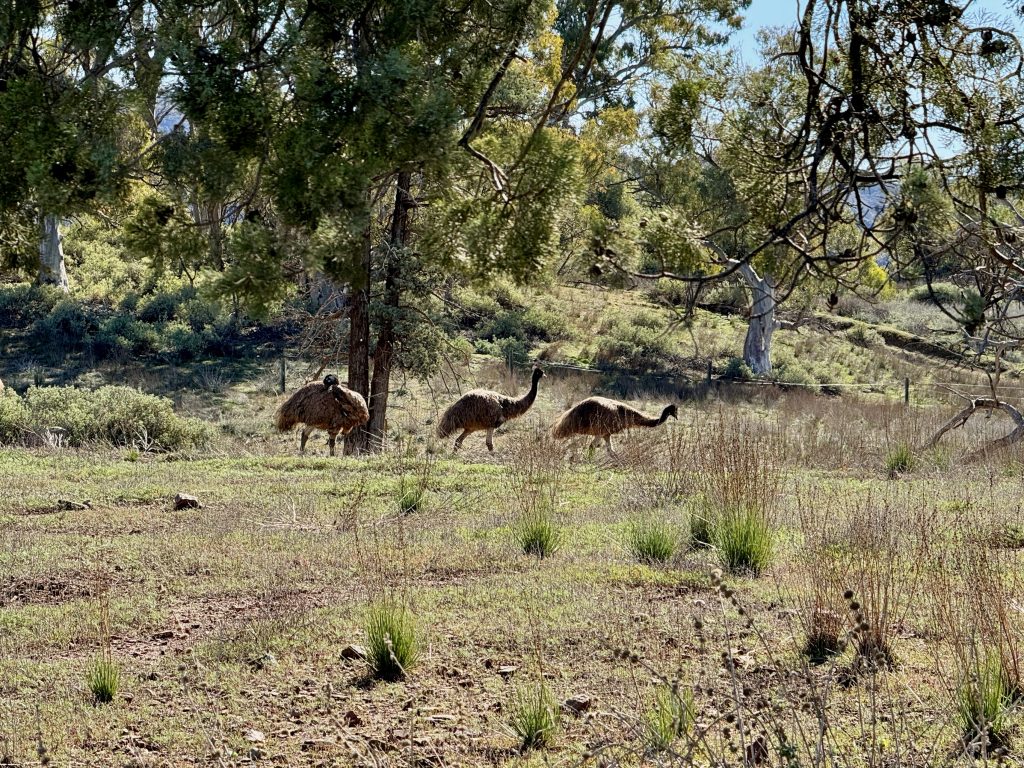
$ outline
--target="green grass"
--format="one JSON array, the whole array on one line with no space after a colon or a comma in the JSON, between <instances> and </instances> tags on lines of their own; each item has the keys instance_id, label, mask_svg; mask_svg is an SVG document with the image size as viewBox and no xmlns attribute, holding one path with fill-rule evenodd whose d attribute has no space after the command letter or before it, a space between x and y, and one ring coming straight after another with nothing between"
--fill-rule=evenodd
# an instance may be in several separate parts
<instances>
[{"instance_id":1,"label":"green grass","mask_svg":"<svg viewBox=\"0 0 1024 768\"><path fill-rule=\"evenodd\" d=\"M694 721L695 709L693 694L690 689L681 689L677 686L660 685L656 690L655 697L647 716L645 738L650 748L658 753L671 748L678 739L688 734Z\"/></svg>"},{"instance_id":2,"label":"green grass","mask_svg":"<svg viewBox=\"0 0 1024 768\"><path fill-rule=\"evenodd\" d=\"M632 521L629 526L626 537L626 544L632 556L640 562L653 565L658 564L663 564L671 560L678 550L679 546L679 538L675 528L666 521L655 518L645 518Z\"/></svg>"},{"instance_id":3,"label":"green grass","mask_svg":"<svg viewBox=\"0 0 1024 768\"><path fill-rule=\"evenodd\" d=\"M529 689L518 689L510 709L510 726L522 751L546 748L553 745L555 733L559 723L559 713L558 706L548 688L542 682Z\"/></svg>"},{"instance_id":4,"label":"green grass","mask_svg":"<svg viewBox=\"0 0 1024 768\"><path fill-rule=\"evenodd\" d=\"M101 703L109 703L115 698L120 684L120 667L114 660L108 657L101 657L96 660L86 674L86 682L96 702Z\"/></svg>"},{"instance_id":5,"label":"green grass","mask_svg":"<svg viewBox=\"0 0 1024 768\"><path fill-rule=\"evenodd\" d=\"M887 474L892 477L911 471L917 463L909 444L900 442L887 455L885 459L885 469Z\"/></svg>"},{"instance_id":6,"label":"green grass","mask_svg":"<svg viewBox=\"0 0 1024 768\"><path fill-rule=\"evenodd\" d=\"M397 503L398 509L401 514L410 514L422 510L426 495L426 486L416 480L403 477L400 482L397 497Z\"/></svg>"},{"instance_id":7,"label":"green grass","mask_svg":"<svg viewBox=\"0 0 1024 768\"><path fill-rule=\"evenodd\" d=\"M419 655L419 642L414 619L405 606L388 600L375 605L370 609L365 628L367 638L368 652L367 660L375 677L382 680L391 681L402 679L415 664Z\"/></svg>"},{"instance_id":8,"label":"green grass","mask_svg":"<svg viewBox=\"0 0 1024 768\"><path fill-rule=\"evenodd\" d=\"M993 654L978 661L974 668L970 670L955 692L955 713L965 744L969 749L973 746L986 753L1009 745L1010 729L1009 717L1013 701L1011 689L997 654Z\"/></svg>"},{"instance_id":9,"label":"green grass","mask_svg":"<svg viewBox=\"0 0 1024 768\"><path fill-rule=\"evenodd\" d=\"M731 573L758 576L764 572L772 561L775 549L774 534L773 528L762 511L753 505L743 505L724 510L714 527L712 539L721 565Z\"/></svg>"},{"instance_id":10,"label":"green grass","mask_svg":"<svg viewBox=\"0 0 1024 768\"><path fill-rule=\"evenodd\" d=\"M561 530L554 522L550 513L544 509L537 509L523 515L513 526L513 537L520 549L526 554L543 559L554 555L560 548L563 537Z\"/></svg>"}]
</instances>

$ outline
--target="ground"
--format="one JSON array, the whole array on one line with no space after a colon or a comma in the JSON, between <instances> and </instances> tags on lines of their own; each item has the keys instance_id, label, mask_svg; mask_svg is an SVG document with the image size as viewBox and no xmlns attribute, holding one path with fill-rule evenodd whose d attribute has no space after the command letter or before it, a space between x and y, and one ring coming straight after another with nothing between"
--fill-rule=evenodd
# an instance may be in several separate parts
<instances>
[{"instance_id":1,"label":"ground","mask_svg":"<svg viewBox=\"0 0 1024 768\"><path fill-rule=\"evenodd\" d=\"M430 437L430 420L445 403L421 389L399 397L392 427L401 437L386 456L329 459L319 439L299 458L296 435L274 435L268 425L277 398L258 383L223 393L217 417L223 434L209 452L161 455L107 447L0 450L0 686L0 733L10 763L36 765L40 748L58 765L607 765L719 759L738 765L763 733L774 765L793 749L801 764L813 764L815 711L828 712L828 746L842 765L953 763L963 751L953 695L971 666L958 660L975 641L1016 659L1019 610L1000 586L1019 583L1020 453L1011 452L963 469L954 458L1001 427L981 421L937 451L916 451L912 470L889 474L885 459L901 440L917 446L948 414L948 406L911 406L875 398L811 396L800 391L710 395L684 403L678 422L622 437L618 459L555 447L543 438L545 426L587 381L548 378L535 409L497 434L493 456L472 436L458 457ZM776 531L775 559L761 576L725 573L721 590L711 580L721 564L715 550L685 547L666 565L639 564L626 545L631 521L652 513L685 536L713 477L725 493L731 476L755 496L776 481L778 492L762 504ZM348 644L364 644L367 608L384 596L408 604L421 636L421 658L401 682L375 682L364 662L341 657ZM818 666L800 655L816 599L825 601L846 634L854 623L840 594L854 588L892 647L893 669L867 668L850 650ZM591 698L583 713L564 712L552 747L522 754L508 724L516 696L542 682L560 702L577 695ZM695 729L666 753L650 753L649 715L658 686L675 682L695 692ZM524 554L513 540L517 520L542 497L550 500L562 547L545 560ZM1000 575L987 583L1013 640L1001 643L965 617L984 600L963 583L979 551ZM121 667L121 687L111 704L95 704L85 675L105 652ZM402 481L426 485L426 498L413 513L398 510ZM177 492L195 494L203 509L174 511ZM663 397L640 398L635 404L654 412ZM85 509L62 509L61 500L89 502ZM826 543L833 568L816 560Z\"/></svg>"}]
</instances>

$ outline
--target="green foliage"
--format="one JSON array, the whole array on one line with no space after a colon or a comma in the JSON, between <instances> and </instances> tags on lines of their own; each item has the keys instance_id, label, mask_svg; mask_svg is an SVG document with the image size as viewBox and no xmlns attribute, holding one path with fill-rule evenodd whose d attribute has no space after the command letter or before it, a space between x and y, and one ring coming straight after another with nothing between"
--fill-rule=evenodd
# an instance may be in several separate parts
<instances>
[{"instance_id":1,"label":"green foliage","mask_svg":"<svg viewBox=\"0 0 1024 768\"><path fill-rule=\"evenodd\" d=\"M632 521L628 528L626 538L627 545L631 553L638 561L649 564L663 564L669 561L675 554L678 549L679 541L678 533L673 526L663 519L649 517Z\"/></svg>"},{"instance_id":2,"label":"green foliage","mask_svg":"<svg viewBox=\"0 0 1024 768\"><path fill-rule=\"evenodd\" d=\"M606 318L599 329L595 361L600 368L620 368L638 372L657 372L677 370L683 364L675 342L668 332L664 319L652 312L642 312L629 316L618 314Z\"/></svg>"},{"instance_id":3,"label":"green foliage","mask_svg":"<svg viewBox=\"0 0 1024 768\"><path fill-rule=\"evenodd\" d=\"M542 682L530 689L518 689L510 708L510 725L522 751L552 747L559 722L559 710L553 695Z\"/></svg>"},{"instance_id":4,"label":"green foliage","mask_svg":"<svg viewBox=\"0 0 1024 768\"><path fill-rule=\"evenodd\" d=\"M111 658L105 656L95 660L92 666L86 674L86 682L96 702L101 703L109 703L115 698L120 682L120 666Z\"/></svg>"},{"instance_id":5,"label":"green foliage","mask_svg":"<svg viewBox=\"0 0 1024 768\"><path fill-rule=\"evenodd\" d=\"M731 357L727 362L726 367L723 373L724 378L737 381L753 381L756 377L752 370L742 358L736 357Z\"/></svg>"},{"instance_id":6,"label":"green foliage","mask_svg":"<svg viewBox=\"0 0 1024 768\"><path fill-rule=\"evenodd\" d=\"M695 707L692 690L688 689L680 689L678 685L669 686L661 685L656 690L653 703L647 714L646 731L646 740L650 748L657 752L668 751L679 738L686 736L691 731L695 717Z\"/></svg>"},{"instance_id":7,"label":"green foliage","mask_svg":"<svg viewBox=\"0 0 1024 768\"><path fill-rule=\"evenodd\" d=\"M561 545L563 537L561 531L552 519L552 515L546 505L539 505L534 509L524 513L513 526L512 533L515 541L525 554L531 555L543 559L551 556L557 552Z\"/></svg>"},{"instance_id":8,"label":"green foliage","mask_svg":"<svg viewBox=\"0 0 1024 768\"><path fill-rule=\"evenodd\" d=\"M941 282L933 282L931 288L926 284L915 287L909 293L911 300L927 303L938 303L948 306L954 305L962 301L963 295L963 289L953 283Z\"/></svg>"},{"instance_id":9,"label":"green foliage","mask_svg":"<svg viewBox=\"0 0 1024 768\"><path fill-rule=\"evenodd\" d=\"M397 493L397 506L400 514L410 514L422 510L427 491L426 485L420 477L415 478L403 476L400 480Z\"/></svg>"},{"instance_id":10,"label":"green foliage","mask_svg":"<svg viewBox=\"0 0 1024 768\"><path fill-rule=\"evenodd\" d=\"M774 555L774 529L764 513L752 503L726 506L715 521L712 538L720 562L729 572L739 574L748 573L754 576L760 576L771 563Z\"/></svg>"},{"instance_id":11,"label":"green foliage","mask_svg":"<svg viewBox=\"0 0 1024 768\"><path fill-rule=\"evenodd\" d=\"M8 285L0 285L0 327L17 328L26 326L38 318L48 315L65 296L54 287L30 285L26 283L16 283Z\"/></svg>"},{"instance_id":12,"label":"green foliage","mask_svg":"<svg viewBox=\"0 0 1024 768\"><path fill-rule=\"evenodd\" d=\"M848 341L856 346L869 349L884 346L885 343L883 338L877 331L862 323L858 323L846 331L845 336Z\"/></svg>"},{"instance_id":13,"label":"green foliage","mask_svg":"<svg viewBox=\"0 0 1024 768\"><path fill-rule=\"evenodd\" d=\"M365 625L368 647L368 662L373 673L379 679L393 681L401 679L415 664L419 655L419 641L414 619L405 606L392 600L385 600L371 607Z\"/></svg>"},{"instance_id":14,"label":"green foliage","mask_svg":"<svg viewBox=\"0 0 1024 768\"><path fill-rule=\"evenodd\" d=\"M12 394L0 399L0 438L5 444L24 442L31 433L43 434L52 428L64 429L69 445L79 446L89 442L103 442L121 446L140 446L148 450L179 450L205 446L210 440L210 430L203 422L177 417L168 399L145 394L129 387L105 386L92 391L70 387L34 387L29 389L24 398Z\"/></svg>"},{"instance_id":15,"label":"green foliage","mask_svg":"<svg viewBox=\"0 0 1024 768\"><path fill-rule=\"evenodd\" d=\"M914 467L916 463L916 459L910 446L906 442L901 442L894 446L886 456L884 465L886 472L890 477L894 477L900 474L911 471Z\"/></svg>"},{"instance_id":16,"label":"green foliage","mask_svg":"<svg viewBox=\"0 0 1024 768\"><path fill-rule=\"evenodd\" d=\"M985 752L1009 745L1010 727L1009 718L1013 704L1013 693L998 654L993 652L975 661L955 691L955 713L965 744L974 745L981 741Z\"/></svg>"},{"instance_id":17,"label":"green foliage","mask_svg":"<svg viewBox=\"0 0 1024 768\"><path fill-rule=\"evenodd\" d=\"M710 505L705 503L696 505L689 518L689 544L695 548L708 548L714 540L715 526L717 511Z\"/></svg>"}]
</instances>

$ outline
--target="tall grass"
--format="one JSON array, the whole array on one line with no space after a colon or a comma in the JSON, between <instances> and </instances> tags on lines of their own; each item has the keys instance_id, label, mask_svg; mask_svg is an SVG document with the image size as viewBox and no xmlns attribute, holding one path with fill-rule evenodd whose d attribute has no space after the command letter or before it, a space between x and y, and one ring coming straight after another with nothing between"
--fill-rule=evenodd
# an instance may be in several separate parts
<instances>
[{"instance_id":1,"label":"tall grass","mask_svg":"<svg viewBox=\"0 0 1024 768\"><path fill-rule=\"evenodd\" d=\"M653 702L647 716L645 739L651 749L658 752L669 750L678 739L688 734L692 728L695 716L695 707L692 690L682 689L677 685L669 686L661 685L656 690Z\"/></svg>"},{"instance_id":2,"label":"tall grass","mask_svg":"<svg viewBox=\"0 0 1024 768\"><path fill-rule=\"evenodd\" d=\"M723 509L712 531L713 544L722 566L732 573L759 576L766 570L772 561L775 551L774 530L764 513L754 505L746 504L739 506Z\"/></svg>"},{"instance_id":3,"label":"tall grass","mask_svg":"<svg viewBox=\"0 0 1024 768\"><path fill-rule=\"evenodd\" d=\"M1010 742L1010 728L1009 717L1013 702L1013 694L998 654L983 654L977 659L955 691L955 716L962 733L965 746L970 751L985 754L1008 747Z\"/></svg>"},{"instance_id":4,"label":"tall grass","mask_svg":"<svg viewBox=\"0 0 1024 768\"><path fill-rule=\"evenodd\" d=\"M510 713L510 725L522 751L549 747L553 744L555 735L559 722L559 710L554 698L548 688L541 682L531 688L518 690L512 703Z\"/></svg>"},{"instance_id":5,"label":"tall grass","mask_svg":"<svg viewBox=\"0 0 1024 768\"><path fill-rule=\"evenodd\" d=\"M635 519L629 523L626 535L626 544L633 557L642 563L654 565L663 564L671 560L679 548L679 537L677 531L669 522L657 517L649 516Z\"/></svg>"},{"instance_id":6,"label":"tall grass","mask_svg":"<svg viewBox=\"0 0 1024 768\"><path fill-rule=\"evenodd\" d=\"M520 549L526 554L542 559L550 557L556 553L561 546L563 538L562 531L554 521L550 512L545 509L537 508L523 514L514 524L512 530L514 539Z\"/></svg>"},{"instance_id":7,"label":"tall grass","mask_svg":"<svg viewBox=\"0 0 1024 768\"><path fill-rule=\"evenodd\" d=\"M403 678L409 669L415 665L419 655L419 643L414 619L405 606L393 600L385 600L372 606L368 614L365 627L368 647L367 660L375 677L383 680L392 681Z\"/></svg>"},{"instance_id":8,"label":"tall grass","mask_svg":"<svg viewBox=\"0 0 1024 768\"><path fill-rule=\"evenodd\" d=\"M120 684L120 667L109 654L105 654L96 659L86 675L86 682L96 702L101 703L109 703L115 698Z\"/></svg>"}]
</instances>

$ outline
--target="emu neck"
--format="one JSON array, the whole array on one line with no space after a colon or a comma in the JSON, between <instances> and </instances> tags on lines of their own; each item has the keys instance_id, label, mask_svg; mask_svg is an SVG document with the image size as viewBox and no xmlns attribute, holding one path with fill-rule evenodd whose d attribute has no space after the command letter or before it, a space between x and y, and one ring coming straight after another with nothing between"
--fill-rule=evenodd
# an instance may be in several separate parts
<instances>
[{"instance_id":1,"label":"emu neck","mask_svg":"<svg viewBox=\"0 0 1024 768\"><path fill-rule=\"evenodd\" d=\"M536 398L538 390L539 377L533 377L532 384L530 390L523 396L510 402L508 406L504 409L506 418L514 418L519 416L526 412L533 404Z\"/></svg>"}]
</instances>

